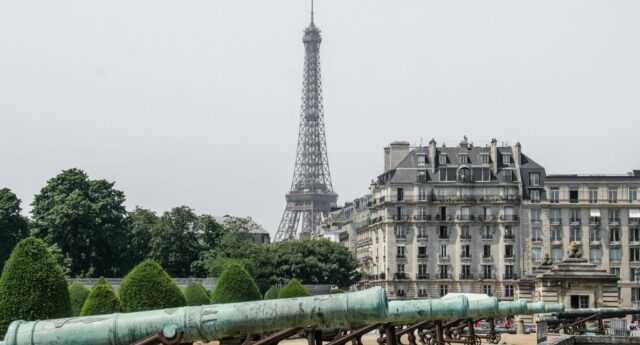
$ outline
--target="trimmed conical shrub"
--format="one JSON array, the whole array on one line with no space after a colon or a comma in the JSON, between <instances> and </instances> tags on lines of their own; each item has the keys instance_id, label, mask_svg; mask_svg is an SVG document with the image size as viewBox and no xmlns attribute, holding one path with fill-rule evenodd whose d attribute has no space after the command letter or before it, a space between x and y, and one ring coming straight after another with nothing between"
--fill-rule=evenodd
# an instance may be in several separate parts
<instances>
[{"instance_id":1,"label":"trimmed conical shrub","mask_svg":"<svg viewBox=\"0 0 640 345\"><path fill-rule=\"evenodd\" d=\"M86 300L90 293L90 290L82 284L78 282L73 282L68 287L71 305L73 316L78 316Z\"/></svg>"},{"instance_id":2,"label":"trimmed conical shrub","mask_svg":"<svg viewBox=\"0 0 640 345\"><path fill-rule=\"evenodd\" d=\"M223 271L211 295L211 303L215 304L232 303L260 300L261 296L260 292L254 280L248 272L240 265L236 263L232 263Z\"/></svg>"},{"instance_id":3,"label":"trimmed conical shrub","mask_svg":"<svg viewBox=\"0 0 640 345\"><path fill-rule=\"evenodd\" d=\"M81 316L109 314L119 311L119 300L113 288L104 280L104 282L98 282L93 287L87 299L84 304L80 313Z\"/></svg>"},{"instance_id":4,"label":"trimmed conical shrub","mask_svg":"<svg viewBox=\"0 0 640 345\"><path fill-rule=\"evenodd\" d=\"M178 307L184 306L186 301L184 296L176 284L162 268L159 264L152 260L146 260L139 264L125 276L120 287L120 304L122 312L130 312L159 309Z\"/></svg>"},{"instance_id":5,"label":"trimmed conical shrub","mask_svg":"<svg viewBox=\"0 0 640 345\"><path fill-rule=\"evenodd\" d=\"M338 288L333 288L330 290L330 294L335 294L344 293L344 291Z\"/></svg>"},{"instance_id":6,"label":"trimmed conical shrub","mask_svg":"<svg viewBox=\"0 0 640 345\"><path fill-rule=\"evenodd\" d=\"M310 292L296 279L292 279L282 288L278 294L278 299L286 298L301 297L310 296Z\"/></svg>"},{"instance_id":7,"label":"trimmed conical shrub","mask_svg":"<svg viewBox=\"0 0 640 345\"><path fill-rule=\"evenodd\" d=\"M187 286L184 291L185 299L186 297L186 302L188 306L196 306L205 305L210 303L210 299L206 290L201 284L194 282L190 282Z\"/></svg>"},{"instance_id":8,"label":"trimmed conical shrub","mask_svg":"<svg viewBox=\"0 0 640 345\"><path fill-rule=\"evenodd\" d=\"M277 299L279 291L279 290L276 286L272 286L265 292L264 296L264 300L275 299Z\"/></svg>"},{"instance_id":9,"label":"trimmed conical shrub","mask_svg":"<svg viewBox=\"0 0 640 345\"><path fill-rule=\"evenodd\" d=\"M72 312L68 286L61 268L42 241L33 237L29 237L19 242L14 249L6 263L0 281L0 337L4 337L8 326L11 322L18 319L25 320L35 320L48 319L72 316Z\"/></svg>"},{"instance_id":10,"label":"trimmed conical shrub","mask_svg":"<svg viewBox=\"0 0 640 345\"><path fill-rule=\"evenodd\" d=\"M96 282L95 281L94 287L98 285L105 285L110 286L110 285L105 278L101 276Z\"/></svg>"}]
</instances>

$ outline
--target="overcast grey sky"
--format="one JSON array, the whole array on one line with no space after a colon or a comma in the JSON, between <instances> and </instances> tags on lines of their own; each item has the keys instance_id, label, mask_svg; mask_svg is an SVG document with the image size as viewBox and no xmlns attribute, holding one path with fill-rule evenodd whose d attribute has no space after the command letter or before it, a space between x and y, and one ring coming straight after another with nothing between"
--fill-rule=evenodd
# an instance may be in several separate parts
<instances>
[{"instance_id":1,"label":"overcast grey sky","mask_svg":"<svg viewBox=\"0 0 640 345\"><path fill-rule=\"evenodd\" d=\"M161 212L177 205L188 205L205 214L251 216L274 234L284 208L284 196L291 183L297 137L303 62L302 31L309 23L309 0L195 0L29 1L5 0L0 2L0 187L9 187L20 197L27 212L34 194L62 169L77 167L86 170L91 177L111 180L126 193L128 208L138 205ZM553 173L624 173L640 166L638 139L640 120L640 1L440 1L316 0L316 22L323 32L321 52L328 148L333 182L342 203L367 192L369 181L383 171L382 148L394 139L403 139L415 144L433 138L454 146L465 134L478 145L495 137L510 144L520 141L525 152Z\"/></svg>"}]
</instances>

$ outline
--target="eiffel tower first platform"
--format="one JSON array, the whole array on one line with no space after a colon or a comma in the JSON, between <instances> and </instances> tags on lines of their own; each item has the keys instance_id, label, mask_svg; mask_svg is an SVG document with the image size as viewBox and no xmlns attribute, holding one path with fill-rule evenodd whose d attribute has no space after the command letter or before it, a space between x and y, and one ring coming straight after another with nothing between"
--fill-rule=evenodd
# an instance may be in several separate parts
<instances>
[{"instance_id":1,"label":"eiffel tower first platform","mask_svg":"<svg viewBox=\"0 0 640 345\"><path fill-rule=\"evenodd\" d=\"M316 234L323 218L327 217L332 206L336 204L338 195L333 191L329 167L326 143L323 108L320 63L320 44L322 40L320 30L314 25L313 0L311 10L311 23L304 31L303 41L305 49L304 74L301 111L295 167L290 191L286 195L286 207L275 237L275 241L295 239L297 234L304 238Z\"/></svg>"}]
</instances>

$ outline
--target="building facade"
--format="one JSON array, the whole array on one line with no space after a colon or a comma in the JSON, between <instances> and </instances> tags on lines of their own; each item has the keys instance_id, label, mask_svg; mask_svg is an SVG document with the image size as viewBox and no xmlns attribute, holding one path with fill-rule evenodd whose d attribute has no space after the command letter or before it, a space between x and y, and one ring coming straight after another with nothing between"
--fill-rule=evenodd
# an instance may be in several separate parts
<instances>
[{"instance_id":1,"label":"building facade","mask_svg":"<svg viewBox=\"0 0 640 345\"><path fill-rule=\"evenodd\" d=\"M335 238L349 247L360 262L360 268L364 276L362 286L383 285L391 298L439 297L451 292L485 293L503 300L519 299L540 300L536 293L536 278L546 256L552 264L563 261L571 243L575 242L589 263L620 277L617 294L620 306L635 306L640 296L640 204L637 199L637 191L640 186L640 171L618 176L547 175L545 169L522 152L520 143L513 146L499 145L495 138L486 147L475 146L465 138L456 147L440 146L433 140L425 147L412 147L406 142L394 142L384 149L384 171L371 185L369 194L331 214L323 226L324 232L334 234ZM586 302L591 307L598 307L598 300Z\"/></svg>"}]
</instances>

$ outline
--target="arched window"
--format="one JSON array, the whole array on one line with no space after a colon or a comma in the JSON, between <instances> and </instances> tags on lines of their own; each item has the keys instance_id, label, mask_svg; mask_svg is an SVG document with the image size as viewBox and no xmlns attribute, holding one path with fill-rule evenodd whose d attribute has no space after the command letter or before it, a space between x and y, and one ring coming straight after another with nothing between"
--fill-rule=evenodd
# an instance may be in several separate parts
<instances>
[{"instance_id":1,"label":"arched window","mask_svg":"<svg viewBox=\"0 0 640 345\"><path fill-rule=\"evenodd\" d=\"M458 180L461 181L468 182L472 181L472 176L471 169L470 169L466 167L463 167L458 170Z\"/></svg>"}]
</instances>

